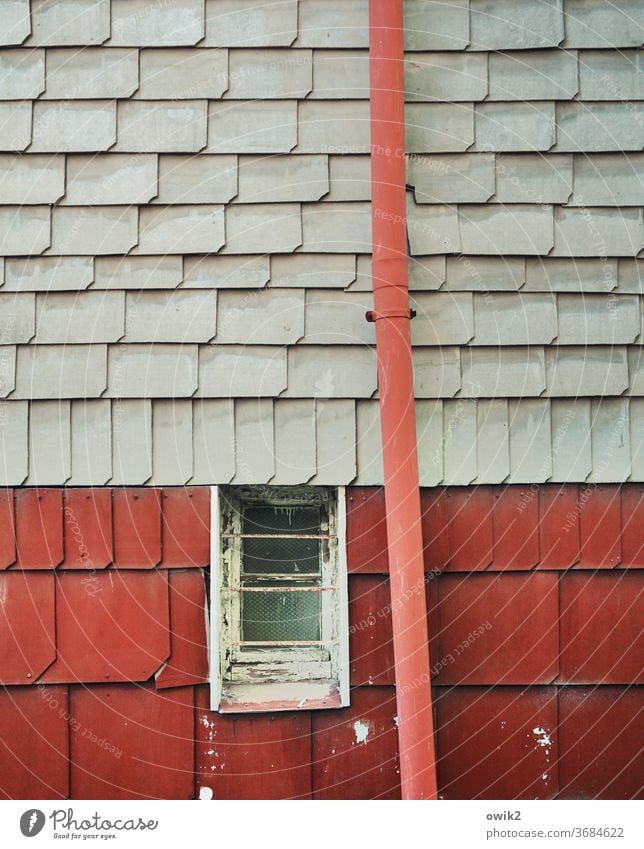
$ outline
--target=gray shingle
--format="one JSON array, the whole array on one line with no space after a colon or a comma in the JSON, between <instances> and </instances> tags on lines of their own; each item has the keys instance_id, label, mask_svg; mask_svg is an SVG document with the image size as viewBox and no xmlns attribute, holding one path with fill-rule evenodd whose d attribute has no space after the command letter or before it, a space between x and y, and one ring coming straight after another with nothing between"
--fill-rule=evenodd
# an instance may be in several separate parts
<instances>
[{"instance_id":1,"label":"gray shingle","mask_svg":"<svg viewBox=\"0 0 644 849\"><path fill-rule=\"evenodd\" d=\"M469 44L470 30L469 0L404 0L404 39L405 49L411 51L434 50L462 50Z\"/></svg>"},{"instance_id":2,"label":"gray shingle","mask_svg":"<svg viewBox=\"0 0 644 849\"><path fill-rule=\"evenodd\" d=\"M5 411L4 400L15 388L16 360L16 346L4 345L0 347L0 398L2 402L1 410Z\"/></svg>"},{"instance_id":3,"label":"gray shingle","mask_svg":"<svg viewBox=\"0 0 644 849\"><path fill-rule=\"evenodd\" d=\"M229 54L229 82L226 97L232 99L283 99L304 98L312 89L312 54L309 50L254 49L230 49Z\"/></svg>"},{"instance_id":4,"label":"gray shingle","mask_svg":"<svg viewBox=\"0 0 644 849\"><path fill-rule=\"evenodd\" d=\"M193 422L192 415L192 400L156 400L152 402L152 476L149 482L153 485L183 485L191 479L193 474L192 435Z\"/></svg>"},{"instance_id":5,"label":"gray shingle","mask_svg":"<svg viewBox=\"0 0 644 849\"><path fill-rule=\"evenodd\" d=\"M437 486L443 480L443 401L430 401L420 400L415 403L419 478L420 486Z\"/></svg>"},{"instance_id":6,"label":"gray shingle","mask_svg":"<svg viewBox=\"0 0 644 849\"><path fill-rule=\"evenodd\" d=\"M552 473L550 402L538 399L509 401L508 408L510 443L510 460L511 470L507 483L542 483L549 479Z\"/></svg>"},{"instance_id":7,"label":"gray shingle","mask_svg":"<svg viewBox=\"0 0 644 849\"><path fill-rule=\"evenodd\" d=\"M2 102L0 106L0 151L21 151L25 149L31 144L32 134L32 104L28 102Z\"/></svg>"},{"instance_id":8,"label":"gray shingle","mask_svg":"<svg viewBox=\"0 0 644 849\"><path fill-rule=\"evenodd\" d=\"M367 348L351 346L295 346L288 350L288 387L285 397L312 397L324 399L337 398L370 398L377 388L375 352Z\"/></svg>"},{"instance_id":9,"label":"gray shingle","mask_svg":"<svg viewBox=\"0 0 644 849\"><path fill-rule=\"evenodd\" d=\"M471 48L477 50L504 50L555 47L564 40L564 19L562 5L563 0L523 0L520 15L517 11L516 0L470 0L471 12Z\"/></svg>"},{"instance_id":10,"label":"gray shingle","mask_svg":"<svg viewBox=\"0 0 644 849\"><path fill-rule=\"evenodd\" d=\"M226 50L213 49L169 48L140 50L140 85L136 95L136 99L159 100L203 99L218 99L228 89L228 56Z\"/></svg>"},{"instance_id":11,"label":"gray shingle","mask_svg":"<svg viewBox=\"0 0 644 849\"><path fill-rule=\"evenodd\" d=\"M607 3L603 0L565 0L566 28L566 38L564 45L570 47L621 47L638 46L644 43L644 12L640 0L619 0L619 2Z\"/></svg>"},{"instance_id":12,"label":"gray shingle","mask_svg":"<svg viewBox=\"0 0 644 849\"><path fill-rule=\"evenodd\" d=\"M617 260L575 259L541 258L536 259L528 258L526 262L526 281L524 289L528 291L595 292L608 292L615 288L617 279Z\"/></svg>"},{"instance_id":13,"label":"gray shingle","mask_svg":"<svg viewBox=\"0 0 644 849\"><path fill-rule=\"evenodd\" d=\"M367 253L371 251L371 208L369 203L326 203L324 204L303 204L302 209L302 228L303 234L302 251L317 253Z\"/></svg>"},{"instance_id":14,"label":"gray shingle","mask_svg":"<svg viewBox=\"0 0 644 849\"><path fill-rule=\"evenodd\" d=\"M206 342L214 337L216 329L217 290L203 291L192 291L154 292L128 293L125 297L125 342Z\"/></svg>"},{"instance_id":15,"label":"gray shingle","mask_svg":"<svg viewBox=\"0 0 644 849\"><path fill-rule=\"evenodd\" d=\"M105 345L37 345L19 346L17 350L16 377L16 387L13 397L17 399L63 399L99 397L105 390L107 385L107 351Z\"/></svg>"},{"instance_id":16,"label":"gray shingle","mask_svg":"<svg viewBox=\"0 0 644 849\"><path fill-rule=\"evenodd\" d=\"M270 482L275 485L304 484L308 482L316 472L317 467L316 446L316 425L315 402L311 400L286 399L274 402L275 475Z\"/></svg>"},{"instance_id":17,"label":"gray shingle","mask_svg":"<svg viewBox=\"0 0 644 849\"><path fill-rule=\"evenodd\" d=\"M71 475L67 484L75 486L104 486L112 476L112 467L111 402L107 400L76 400L71 403Z\"/></svg>"},{"instance_id":18,"label":"gray shingle","mask_svg":"<svg viewBox=\"0 0 644 849\"><path fill-rule=\"evenodd\" d=\"M585 481L592 470L590 431L590 401L586 399L552 399L551 404L551 427L553 472L552 480L558 482L566 482Z\"/></svg>"},{"instance_id":19,"label":"gray shingle","mask_svg":"<svg viewBox=\"0 0 644 849\"><path fill-rule=\"evenodd\" d=\"M369 201L371 197L371 162L369 156L353 155L329 157L329 172L330 190L323 200L334 202L345 201Z\"/></svg>"},{"instance_id":20,"label":"gray shingle","mask_svg":"<svg viewBox=\"0 0 644 849\"><path fill-rule=\"evenodd\" d=\"M186 257L184 263L184 288L210 288L237 289L262 288L268 283L270 275L270 262L268 256L245 256L241 257L229 256L201 256L197 257Z\"/></svg>"},{"instance_id":21,"label":"gray shingle","mask_svg":"<svg viewBox=\"0 0 644 849\"><path fill-rule=\"evenodd\" d=\"M489 59L489 99L495 101L556 100L570 100L578 93L579 85L576 53L553 50L544 51L540 50L503 54L491 53Z\"/></svg>"},{"instance_id":22,"label":"gray shingle","mask_svg":"<svg viewBox=\"0 0 644 849\"><path fill-rule=\"evenodd\" d=\"M409 275L409 287L410 291L434 290L439 289L446 279L446 262L444 256L435 256L425 257L417 256L409 259L408 265ZM371 282L368 278L367 283L371 289Z\"/></svg>"},{"instance_id":23,"label":"gray shingle","mask_svg":"<svg viewBox=\"0 0 644 849\"><path fill-rule=\"evenodd\" d=\"M45 67L44 50L17 50L0 50L0 100L24 100L38 97L45 90ZM3 7L3 27L5 11Z\"/></svg>"},{"instance_id":24,"label":"gray shingle","mask_svg":"<svg viewBox=\"0 0 644 849\"><path fill-rule=\"evenodd\" d=\"M574 192L570 200L570 205L591 206L622 206L633 205L638 206L644 204L644 154L606 154L584 157L576 156L574 166Z\"/></svg>"},{"instance_id":25,"label":"gray shingle","mask_svg":"<svg viewBox=\"0 0 644 849\"><path fill-rule=\"evenodd\" d=\"M4 291L38 291L79 290L86 289L93 281L93 262L92 258L68 257L40 257L33 259L8 259L6 265Z\"/></svg>"},{"instance_id":26,"label":"gray shingle","mask_svg":"<svg viewBox=\"0 0 644 849\"><path fill-rule=\"evenodd\" d=\"M36 333L34 341L39 344L79 344L116 342L123 336L125 329L125 300L123 292L84 292L80 293L39 293L36 297Z\"/></svg>"},{"instance_id":27,"label":"gray shingle","mask_svg":"<svg viewBox=\"0 0 644 849\"><path fill-rule=\"evenodd\" d=\"M447 257L446 270L445 288L452 291L515 291L523 286L525 279L525 260L521 258L471 256L459 255L452 257Z\"/></svg>"},{"instance_id":28,"label":"gray shingle","mask_svg":"<svg viewBox=\"0 0 644 849\"><path fill-rule=\"evenodd\" d=\"M474 334L474 324L471 293L435 293L414 293L410 298L410 305L416 312L416 316L411 323L411 337L413 345L444 345L467 344Z\"/></svg>"},{"instance_id":29,"label":"gray shingle","mask_svg":"<svg viewBox=\"0 0 644 849\"><path fill-rule=\"evenodd\" d=\"M409 104L405 107L406 123L406 148L409 153L440 152L458 152L467 150L474 142L474 108L472 104Z\"/></svg>"},{"instance_id":30,"label":"gray shingle","mask_svg":"<svg viewBox=\"0 0 644 849\"><path fill-rule=\"evenodd\" d=\"M147 46L194 45L204 37L205 0L173 0L170 4L165 0L112 0L112 35L109 46Z\"/></svg>"},{"instance_id":31,"label":"gray shingle","mask_svg":"<svg viewBox=\"0 0 644 849\"><path fill-rule=\"evenodd\" d=\"M140 209L140 233L136 254L155 254L176 253L183 254L216 252L225 243L224 224L224 207L216 205L176 205L168 207L148 207Z\"/></svg>"},{"instance_id":32,"label":"gray shingle","mask_svg":"<svg viewBox=\"0 0 644 849\"><path fill-rule=\"evenodd\" d=\"M209 107L208 132L208 151L216 153L288 153L296 146L298 138L298 101L266 102L238 101L240 102L210 102Z\"/></svg>"},{"instance_id":33,"label":"gray shingle","mask_svg":"<svg viewBox=\"0 0 644 849\"><path fill-rule=\"evenodd\" d=\"M66 255L90 255L127 253L138 241L138 213L136 208L124 206L107 206L105 207L55 207L52 212L52 220L51 253Z\"/></svg>"},{"instance_id":34,"label":"gray shingle","mask_svg":"<svg viewBox=\"0 0 644 849\"><path fill-rule=\"evenodd\" d=\"M367 50L358 51L344 50L315 50L313 54L313 89L310 97L314 99L368 99L370 95L369 64L369 54Z\"/></svg>"},{"instance_id":35,"label":"gray shingle","mask_svg":"<svg viewBox=\"0 0 644 849\"><path fill-rule=\"evenodd\" d=\"M551 206L543 205L520 204L507 207L500 206L461 205L458 212L462 248L465 253L500 254L548 254L554 245L553 228L553 210Z\"/></svg>"},{"instance_id":36,"label":"gray shingle","mask_svg":"<svg viewBox=\"0 0 644 849\"><path fill-rule=\"evenodd\" d=\"M478 400L477 405L477 467L478 473L476 482L483 484L500 484L506 479L510 472L509 431L508 418L508 400Z\"/></svg>"},{"instance_id":37,"label":"gray shingle","mask_svg":"<svg viewBox=\"0 0 644 849\"><path fill-rule=\"evenodd\" d=\"M273 412L273 401L269 399L245 399L235 401L235 449L236 469L233 484L253 484L269 482L275 473L274 425Z\"/></svg>"},{"instance_id":38,"label":"gray shingle","mask_svg":"<svg viewBox=\"0 0 644 849\"><path fill-rule=\"evenodd\" d=\"M613 209L602 207L588 208L555 208L555 247L552 256L590 256L603 257L610 254L617 256L633 256L644 248L644 226L641 209Z\"/></svg>"},{"instance_id":39,"label":"gray shingle","mask_svg":"<svg viewBox=\"0 0 644 849\"><path fill-rule=\"evenodd\" d=\"M484 100L488 94L488 67L487 56L482 54L452 53L414 53L405 59L405 99L412 102L445 101L459 101L470 102Z\"/></svg>"},{"instance_id":40,"label":"gray shingle","mask_svg":"<svg viewBox=\"0 0 644 849\"><path fill-rule=\"evenodd\" d=\"M301 46L338 48L367 47L369 43L368 16L368 0L305 0L299 0L299 31L297 44Z\"/></svg>"},{"instance_id":41,"label":"gray shingle","mask_svg":"<svg viewBox=\"0 0 644 849\"><path fill-rule=\"evenodd\" d=\"M459 396L477 398L530 397L539 396L546 387L544 355L543 349L538 347L505 347L501 348L465 348L461 352L462 386Z\"/></svg>"},{"instance_id":42,"label":"gray shingle","mask_svg":"<svg viewBox=\"0 0 644 849\"><path fill-rule=\"evenodd\" d=\"M74 206L97 205L145 204L157 195L157 157L153 155L105 154L103 155L87 155L67 156L67 189L61 204ZM50 156L47 161L53 161Z\"/></svg>"},{"instance_id":43,"label":"gray shingle","mask_svg":"<svg viewBox=\"0 0 644 849\"><path fill-rule=\"evenodd\" d=\"M48 248L50 244L50 210L48 206L5 206L0 208L0 255L9 256L19 256L38 255Z\"/></svg>"},{"instance_id":44,"label":"gray shingle","mask_svg":"<svg viewBox=\"0 0 644 849\"><path fill-rule=\"evenodd\" d=\"M274 203L298 201L316 201L329 191L329 176L328 157L324 156L292 155L288 156L248 157L241 156L239 160L239 191L235 201L242 203Z\"/></svg>"},{"instance_id":45,"label":"gray shingle","mask_svg":"<svg viewBox=\"0 0 644 849\"><path fill-rule=\"evenodd\" d=\"M555 297L549 294L500 293L488 294L475 293L473 297L474 309L474 334L471 344L495 346L516 345L548 345L556 339L558 333L557 322L557 309Z\"/></svg>"},{"instance_id":46,"label":"gray shingle","mask_svg":"<svg viewBox=\"0 0 644 849\"><path fill-rule=\"evenodd\" d=\"M196 390L198 383L198 345L179 345L123 344L109 347L108 356L108 385L106 396L114 398L191 397Z\"/></svg>"},{"instance_id":47,"label":"gray shingle","mask_svg":"<svg viewBox=\"0 0 644 849\"><path fill-rule=\"evenodd\" d=\"M375 401L359 401L356 405L356 435L357 475L352 484L359 486L383 484L384 479L382 460L380 413L379 403Z\"/></svg>"},{"instance_id":48,"label":"gray shingle","mask_svg":"<svg viewBox=\"0 0 644 849\"><path fill-rule=\"evenodd\" d=\"M310 483L320 485L342 485L350 483L356 475L356 425L355 404L353 400L316 400L316 427L317 473Z\"/></svg>"},{"instance_id":49,"label":"gray shingle","mask_svg":"<svg viewBox=\"0 0 644 849\"><path fill-rule=\"evenodd\" d=\"M373 308L373 296L369 293L314 290L306 292L305 321L306 333L300 341L301 344L315 344L324 345L339 344L343 345L350 344L371 345L375 344L375 325L366 322L365 312Z\"/></svg>"},{"instance_id":50,"label":"gray shingle","mask_svg":"<svg viewBox=\"0 0 644 849\"><path fill-rule=\"evenodd\" d=\"M154 202L158 204L203 204L226 203L237 194L237 159L233 156L200 154L200 156L162 155L159 159L159 179L158 194Z\"/></svg>"},{"instance_id":51,"label":"gray shingle","mask_svg":"<svg viewBox=\"0 0 644 849\"><path fill-rule=\"evenodd\" d=\"M577 152L582 151L593 152L624 151L640 151L644 146L644 103L556 103L557 144L552 150Z\"/></svg>"},{"instance_id":52,"label":"gray shingle","mask_svg":"<svg viewBox=\"0 0 644 849\"><path fill-rule=\"evenodd\" d=\"M370 255L359 255L354 258L356 265L356 270L355 279L349 288L354 292L358 291L373 292L372 269L372 259ZM421 258L424 261L430 262L436 258L430 257L429 259ZM413 263L415 260L411 260Z\"/></svg>"},{"instance_id":53,"label":"gray shingle","mask_svg":"<svg viewBox=\"0 0 644 849\"><path fill-rule=\"evenodd\" d=\"M127 98L136 91L139 83L139 64L138 51L133 49L97 48L51 49L47 51L47 71L46 90L42 99L52 100L83 99L97 99Z\"/></svg>"},{"instance_id":54,"label":"gray shingle","mask_svg":"<svg viewBox=\"0 0 644 849\"><path fill-rule=\"evenodd\" d=\"M632 292L640 294L644 294L644 260L630 260L624 259L619 261L618 266L618 283L620 292Z\"/></svg>"},{"instance_id":55,"label":"gray shingle","mask_svg":"<svg viewBox=\"0 0 644 849\"><path fill-rule=\"evenodd\" d=\"M9 402L3 405L3 414L0 418L0 485L4 486L19 485L23 483L28 473L28 402Z\"/></svg>"},{"instance_id":56,"label":"gray shingle","mask_svg":"<svg viewBox=\"0 0 644 849\"><path fill-rule=\"evenodd\" d=\"M67 0L63 3L57 3L50 0L31 0L31 16L32 34L26 43L30 45L94 45L103 43L110 35L110 0Z\"/></svg>"},{"instance_id":57,"label":"gray shingle","mask_svg":"<svg viewBox=\"0 0 644 849\"><path fill-rule=\"evenodd\" d=\"M495 170L493 157L477 154L419 156L412 158L409 167L409 182L415 187L415 198L418 203L437 203L486 202L495 193Z\"/></svg>"},{"instance_id":58,"label":"gray shingle","mask_svg":"<svg viewBox=\"0 0 644 849\"><path fill-rule=\"evenodd\" d=\"M290 253L302 244L302 222L299 204L249 204L227 206L225 213L225 227L226 239L224 249L225 253L239 254Z\"/></svg>"},{"instance_id":59,"label":"gray shingle","mask_svg":"<svg viewBox=\"0 0 644 849\"><path fill-rule=\"evenodd\" d=\"M599 346L590 347L554 347L546 350L546 366L547 394L556 397L567 397L613 395L620 395L628 388L629 382L626 348L610 348Z\"/></svg>"},{"instance_id":60,"label":"gray shingle","mask_svg":"<svg viewBox=\"0 0 644 849\"><path fill-rule=\"evenodd\" d=\"M408 194L407 213L407 229L411 256L461 252L461 239L457 211L454 207L438 205L417 205L410 194Z\"/></svg>"},{"instance_id":61,"label":"gray shingle","mask_svg":"<svg viewBox=\"0 0 644 849\"><path fill-rule=\"evenodd\" d=\"M580 99L605 101L616 100L623 101L644 99L644 61L641 51L624 51L609 50L605 51L582 51L579 55L580 81Z\"/></svg>"},{"instance_id":62,"label":"gray shingle","mask_svg":"<svg viewBox=\"0 0 644 849\"><path fill-rule=\"evenodd\" d=\"M494 200L503 203L566 203L573 190L573 157L569 155L558 155L552 154L547 156L524 154L501 154L496 157L496 192Z\"/></svg>"},{"instance_id":63,"label":"gray shingle","mask_svg":"<svg viewBox=\"0 0 644 849\"><path fill-rule=\"evenodd\" d=\"M359 153L366 154L370 152L370 115L369 104L364 101L304 101L299 104L297 135L297 150L301 153L315 153L338 154Z\"/></svg>"},{"instance_id":64,"label":"gray shingle","mask_svg":"<svg viewBox=\"0 0 644 849\"><path fill-rule=\"evenodd\" d=\"M41 204L54 203L65 194L65 162L64 157L37 155L0 154L0 195L3 204Z\"/></svg>"},{"instance_id":65,"label":"gray shingle","mask_svg":"<svg viewBox=\"0 0 644 849\"><path fill-rule=\"evenodd\" d=\"M3 7L3 25L0 31L0 45L20 45L31 32L30 9L30 0L5 0Z\"/></svg>"},{"instance_id":66,"label":"gray shingle","mask_svg":"<svg viewBox=\"0 0 644 849\"><path fill-rule=\"evenodd\" d=\"M589 483L620 483L626 481L631 473L631 457L629 415L629 401L625 399L594 399L591 403L591 437L593 470L588 479Z\"/></svg>"},{"instance_id":67,"label":"gray shingle","mask_svg":"<svg viewBox=\"0 0 644 849\"><path fill-rule=\"evenodd\" d=\"M95 264L95 281L92 288L99 289L175 289L182 281L182 269L183 263L181 257L170 256L164 257L156 256L154 257L96 257Z\"/></svg>"},{"instance_id":68,"label":"gray shingle","mask_svg":"<svg viewBox=\"0 0 644 849\"><path fill-rule=\"evenodd\" d=\"M262 0L261 6L256 0L206 0L206 32L205 45L216 47L247 47L290 46L297 36L298 0Z\"/></svg>"},{"instance_id":69,"label":"gray shingle","mask_svg":"<svg viewBox=\"0 0 644 849\"><path fill-rule=\"evenodd\" d=\"M67 481L71 473L71 452L70 401L32 401L30 405L29 420L29 470L25 485L61 485Z\"/></svg>"},{"instance_id":70,"label":"gray shingle","mask_svg":"<svg viewBox=\"0 0 644 849\"><path fill-rule=\"evenodd\" d=\"M199 353L199 388L195 397L233 398L246 397L269 397L278 396L287 386L287 357L285 348L276 346L232 345L218 345L202 346Z\"/></svg>"},{"instance_id":71,"label":"gray shingle","mask_svg":"<svg viewBox=\"0 0 644 849\"><path fill-rule=\"evenodd\" d=\"M152 101L123 101L118 104L118 141L113 151L126 152L142 152L181 153L198 152L207 145L207 100L186 100L178 102Z\"/></svg>"},{"instance_id":72,"label":"gray shingle","mask_svg":"<svg viewBox=\"0 0 644 849\"><path fill-rule=\"evenodd\" d=\"M415 347L412 352L414 373L414 391L416 398L449 398L454 397L461 387L460 349L458 347L442 346L440 347Z\"/></svg>"},{"instance_id":73,"label":"gray shingle","mask_svg":"<svg viewBox=\"0 0 644 849\"><path fill-rule=\"evenodd\" d=\"M536 101L528 103L484 103L475 105L475 125L476 149L482 151L548 151L555 144L555 105L551 102Z\"/></svg>"},{"instance_id":74,"label":"gray shingle","mask_svg":"<svg viewBox=\"0 0 644 849\"><path fill-rule=\"evenodd\" d=\"M219 295L216 343L221 344L273 344L277 345L292 344L298 341L304 334L304 291L293 289L284 291L267 289L262 291L254 290L248 292L232 290L220 290Z\"/></svg>"},{"instance_id":75,"label":"gray shingle","mask_svg":"<svg viewBox=\"0 0 644 849\"><path fill-rule=\"evenodd\" d=\"M270 283L271 287L280 288L314 288L343 289L349 286L356 278L356 258L350 255L342 254L329 254L319 255L313 262L310 255L295 254L288 256L273 256L270 261L271 265Z\"/></svg>"},{"instance_id":76,"label":"gray shingle","mask_svg":"<svg viewBox=\"0 0 644 849\"><path fill-rule=\"evenodd\" d=\"M192 484L224 484L231 480L235 472L234 406L232 400L224 400L193 401L193 456L194 474L192 480Z\"/></svg>"},{"instance_id":77,"label":"gray shingle","mask_svg":"<svg viewBox=\"0 0 644 849\"><path fill-rule=\"evenodd\" d=\"M82 101L40 101L33 104L33 141L29 152L43 152L47 153L104 151L110 148L116 141L116 106L114 102L106 101Z\"/></svg>"},{"instance_id":78,"label":"gray shingle","mask_svg":"<svg viewBox=\"0 0 644 849\"><path fill-rule=\"evenodd\" d=\"M631 399L629 408L630 420L631 467L631 479L634 481L640 481L644 479L644 399Z\"/></svg>"},{"instance_id":79,"label":"gray shingle","mask_svg":"<svg viewBox=\"0 0 644 849\"><path fill-rule=\"evenodd\" d=\"M627 295L575 294L560 294L557 298L557 307L559 327L558 344L587 345L600 345L629 344L635 342L640 333L640 297Z\"/></svg>"},{"instance_id":80,"label":"gray shingle","mask_svg":"<svg viewBox=\"0 0 644 849\"><path fill-rule=\"evenodd\" d=\"M638 346L629 347L627 353L629 377L629 394L636 396L644 396L644 347Z\"/></svg>"},{"instance_id":81,"label":"gray shingle","mask_svg":"<svg viewBox=\"0 0 644 849\"><path fill-rule=\"evenodd\" d=\"M443 454L444 470L443 483L447 485L468 485L474 481L478 474L477 453L477 419L476 402L457 400L443 401Z\"/></svg>"},{"instance_id":82,"label":"gray shingle","mask_svg":"<svg viewBox=\"0 0 644 849\"><path fill-rule=\"evenodd\" d=\"M152 472L152 415L151 402L147 400L120 400L112 404L112 459L113 473L110 483L114 485L142 485L150 479Z\"/></svg>"}]
</instances>

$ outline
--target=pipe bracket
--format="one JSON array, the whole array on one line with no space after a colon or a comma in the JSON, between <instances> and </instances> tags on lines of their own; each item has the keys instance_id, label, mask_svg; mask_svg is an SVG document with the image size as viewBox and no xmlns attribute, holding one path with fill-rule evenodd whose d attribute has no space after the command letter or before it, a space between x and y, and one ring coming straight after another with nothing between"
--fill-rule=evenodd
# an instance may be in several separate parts
<instances>
[{"instance_id":1,"label":"pipe bracket","mask_svg":"<svg viewBox=\"0 0 644 849\"><path fill-rule=\"evenodd\" d=\"M416 317L416 311L411 309L406 310L384 310L380 311L372 310L366 312L365 317L367 322L373 323L383 319L394 318L406 318L411 320Z\"/></svg>"}]
</instances>

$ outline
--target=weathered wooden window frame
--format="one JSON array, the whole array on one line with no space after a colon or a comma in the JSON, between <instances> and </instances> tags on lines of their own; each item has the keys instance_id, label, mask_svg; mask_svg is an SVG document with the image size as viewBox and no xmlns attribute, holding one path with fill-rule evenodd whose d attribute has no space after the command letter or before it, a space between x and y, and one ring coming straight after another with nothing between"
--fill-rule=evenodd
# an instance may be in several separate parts
<instances>
[{"instance_id":1,"label":"weathered wooden window frame","mask_svg":"<svg viewBox=\"0 0 644 849\"><path fill-rule=\"evenodd\" d=\"M344 487L311 487L231 486L211 487L210 676L211 708L223 713L283 710L304 710L339 708L349 704L349 645L346 545L346 499ZM241 544L237 548L235 541L241 533L242 504L293 506L315 503L326 499L329 522L321 571L321 622L320 645L283 645L244 650L241 659L241 611L239 586L241 577ZM224 534L223 524L226 514L231 525Z\"/></svg>"}]
</instances>

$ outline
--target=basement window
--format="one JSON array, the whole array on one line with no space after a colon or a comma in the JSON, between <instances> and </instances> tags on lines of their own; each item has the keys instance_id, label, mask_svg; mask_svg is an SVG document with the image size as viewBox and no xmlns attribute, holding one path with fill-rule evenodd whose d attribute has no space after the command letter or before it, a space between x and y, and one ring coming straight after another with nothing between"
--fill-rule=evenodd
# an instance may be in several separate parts
<instances>
[{"instance_id":1,"label":"basement window","mask_svg":"<svg viewBox=\"0 0 644 849\"><path fill-rule=\"evenodd\" d=\"M211 708L224 712L338 708L348 704L348 623L345 542L345 488L308 487L224 486L212 488L211 620Z\"/></svg>"}]
</instances>

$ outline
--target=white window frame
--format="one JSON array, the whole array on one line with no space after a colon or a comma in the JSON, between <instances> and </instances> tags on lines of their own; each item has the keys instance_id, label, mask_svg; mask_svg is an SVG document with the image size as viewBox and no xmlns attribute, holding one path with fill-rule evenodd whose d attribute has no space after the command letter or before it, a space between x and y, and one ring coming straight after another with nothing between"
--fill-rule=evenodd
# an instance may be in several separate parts
<instances>
[{"instance_id":1,"label":"white window frame","mask_svg":"<svg viewBox=\"0 0 644 849\"><path fill-rule=\"evenodd\" d=\"M209 651L211 709L224 713L341 708L350 704L349 683L349 639L346 540L346 495L344 487L276 487L262 485L256 487L212 486L211 494L210 646ZM287 504L290 498L305 504L307 491L328 494L330 500L329 557L322 564L322 606L320 646L307 645L244 650L243 662L236 662L241 624L240 593L231 590L227 582L239 583L241 556L237 562L228 549L224 564L224 542L222 532L222 489L234 496L236 489L242 498L251 491L255 503L275 504L275 498ZM240 525L233 532L240 533Z\"/></svg>"}]
</instances>

